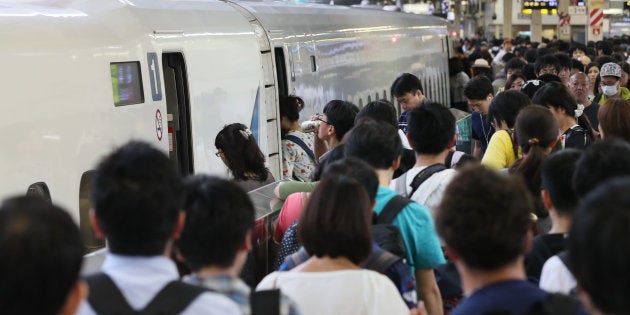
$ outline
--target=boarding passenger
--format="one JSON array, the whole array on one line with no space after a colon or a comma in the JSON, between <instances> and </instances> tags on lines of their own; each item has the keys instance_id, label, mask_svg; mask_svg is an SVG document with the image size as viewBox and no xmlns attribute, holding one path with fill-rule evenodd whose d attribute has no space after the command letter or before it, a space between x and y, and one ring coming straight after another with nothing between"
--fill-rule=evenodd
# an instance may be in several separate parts
<instances>
[{"instance_id":1,"label":"boarding passenger","mask_svg":"<svg viewBox=\"0 0 630 315\"><path fill-rule=\"evenodd\" d=\"M620 138L630 143L630 101L621 99L609 99L602 105L597 114L600 128L600 133L602 138Z\"/></svg>"},{"instance_id":2,"label":"boarding passenger","mask_svg":"<svg viewBox=\"0 0 630 315\"><path fill-rule=\"evenodd\" d=\"M630 314L630 285L630 271L627 267L630 263L630 181L629 177L625 177L606 182L586 196L575 215L568 243L569 254L568 259L570 269L575 274L580 291L580 297L584 305L594 314Z\"/></svg>"},{"instance_id":3,"label":"boarding passenger","mask_svg":"<svg viewBox=\"0 0 630 315\"><path fill-rule=\"evenodd\" d=\"M0 314L12 315L25 314L55 314L68 315L75 314L80 302L87 294L87 286L79 277L83 253L83 246L78 228L67 212L42 200L31 197L16 197L4 201L0 209Z\"/></svg>"},{"instance_id":4,"label":"boarding passenger","mask_svg":"<svg viewBox=\"0 0 630 315\"><path fill-rule=\"evenodd\" d=\"M304 107L304 101L299 97L291 95L280 98L279 107L281 119L282 145L282 179L293 179L301 181L310 181L312 173L316 167L316 161L314 153L314 134L302 132L302 128L298 121L299 119L299 113Z\"/></svg>"},{"instance_id":5,"label":"boarding passenger","mask_svg":"<svg viewBox=\"0 0 630 315\"><path fill-rule=\"evenodd\" d=\"M362 262L361 268L377 271L387 276L395 285L404 301L411 310L417 309L418 303L416 288L416 283L409 266L404 262L404 258L393 254L381 248L378 244L379 242L391 240L391 238L375 239L383 235L373 229L372 234L372 252L368 258ZM330 177L349 177L354 179L361 183L366 191L371 204L374 204L374 200L377 194L378 184L378 180L372 167L359 159L353 158L347 158L327 165L322 175L322 179ZM310 258L309 253L303 248L283 259L278 271L283 271L290 270L298 266ZM290 228L297 228L299 222L297 220ZM283 239L283 244L290 235Z\"/></svg>"},{"instance_id":6,"label":"boarding passenger","mask_svg":"<svg viewBox=\"0 0 630 315\"><path fill-rule=\"evenodd\" d=\"M622 71L621 66L613 62L609 62L602 65L599 72L602 93L595 97L594 101L603 104L607 99L616 98L621 98L625 100L630 100L630 90L623 86L621 86L620 80L622 76Z\"/></svg>"},{"instance_id":7,"label":"boarding passenger","mask_svg":"<svg viewBox=\"0 0 630 315\"><path fill-rule=\"evenodd\" d=\"M536 59L535 66L535 71L537 78L544 74L552 74L557 75L560 71L560 61L554 56L550 54L540 56Z\"/></svg>"},{"instance_id":8,"label":"boarding passenger","mask_svg":"<svg viewBox=\"0 0 630 315\"><path fill-rule=\"evenodd\" d=\"M407 204L399 210L392 223L400 229L407 254L407 263L415 269L416 281L420 297L424 302L429 314L442 314L441 298L434 274L433 268L445 262L437 236L435 232L432 218L427 208L415 202ZM374 211L378 216L386 206L398 194L389 188L392 175L400 161L401 144L396 129L389 124L381 123L371 120L364 120L352 130L346 140L345 147L346 155L364 160L374 168L378 176L379 184Z\"/></svg>"},{"instance_id":9,"label":"boarding passenger","mask_svg":"<svg viewBox=\"0 0 630 315\"><path fill-rule=\"evenodd\" d=\"M359 110L357 106L349 102L340 100L332 100L325 105L322 115L314 118L320 122L319 128L317 132L317 137L315 140L315 154L318 159L318 163L323 163L331 149L340 144L344 136L353 126L355 118Z\"/></svg>"},{"instance_id":10,"label":"boarding passenger","mask_svg":"<svg viewBox=\"0 0 630 315\"><path fill-rule=\"evenodd\" d=\"M594 99L595 96L600 94L601 92L600 90L601 88L598 82L599 82L600 78L599 73L599 64L595 62L590 62L585 68L587 74L589 78L589 96L588 94L589 99ZM599 104L599 101L595 102Z\"/></svg>"},{"instance_id":11,"label":"boarding passenger","mask_svg":"<svg viewBox=\"0 0 630 315\"><path fill-rule=\"evenodd\" d=\"M599 130L598 111L601 105L596 102L591 102L588 96L589 92L590 80L588 75L582 72L578 72L570 77L569 82L567 86L571 94L574 98L579 107L584 107L583 113L589 120L595 136L597 136L596 132Z\"/></svg>"},{"instance_id":12,"label":"boarding passenger","mask_svg":"<svg viewBox=\"0 0 630 315\"><path fill-rule=\"evenodd\" d=\"M524 85L527 80L525 76L521 73L513 73L508 79L505 84L504 89L505 91L510 90L522 91L521 90L522 86Z\"/></svg>"},{"instance_id":13,"label":"boarding passenger","mask_svg":"<svg viewBox=\"0 0 630 315\"><path fill-rule=\"evenodd\" d=\"M241 314L239 307L225 296L180 282L176 265L169 257L173 242L178 238L184 225L185 215L180 209L181 179L170 160L163 152L143 142L130 142L114 151L100 162L94 176L91 199L94 210L90 212L90 220L98 238L106 238L109 250L100 273L87 277L90 293L88 301L82 304L79 314L130 314L135 311L142 311L152 314L159 312L169 314Z\"/></svg>"},{"instance_id":14,"label":"boarding passenger","mask_svg":"<svg viewBox=\"0 0 630 315\"><path fill-rule=\"evenodd\" d=\"M518 146L515 142L513 136L514 126L518 113L527 106L531 105L531 101L523 92L510 90L499 94L491 101L487 118L488 117L496 131L491 138L481 163L491 168L498 170L509 167L519 156Z\"/></svg>"},{"instance_id":15,"label":"boarding passenger","mask_svg":"<svg viewBox=\"0 0 630 315\"><path fill-rule=\"evenodd\" d=\"M409 314L410 310L400 296L393 283L386 277L374 271L362 269L358 266L371 253L371 238L370 227L372 208L368 195L361 183L354 179L342 176L323 179L313 192L308 203L301 216L298 234L307 252L313 255L305 262L291 271L271 273L258 285L257 290L279 288L295 301L303 314Z\"/></svg>"},{"instance_id":16,"label":"boarding passenger","mask_svg":"<svg viewBox=\"0 0 630 315\"><path fill-rule=\"evenodd\" d=\"M592 129L589 121L583 113L585 106L579 106L571 94L566 86L558 82L549 82L538 90L532 99L532 102L549 108L556 119L561 134L560 139L558 144L561 149L568 148L572 148L583 149L590 145L594 139L592 133Z\"/></svg>"},{"instance_id":17,"label":"boarding passenger","mask_svg":"<svg viewBox=\"0 0 630 315\"><path fill-rule=\"evenodd\" d=\"M533 304L543 301L548 296L545 292L525 280L525 273L522 265L524 252L531 240L530 220L531 198L523 184L516 178L503 176L482 166L462 169L448 187L439 209L436 223L438 231L447 246L447 254L454 260L461 277L465 297L450 315L480 315L498 311L524 314Z\"/></svg>"},{"instance_id":18,"label":"boarding passenger","mask_svg":"<svg viewBox=\"0 0 630 315\"><path fill-rule=\"evenodd\" d=\"M183 201L183 208L186 212L186 222L180 238L176 244L179 251L185 262L192 269L192 274L184 277L183 282L206 287L215 292L225 294L233 301L239 305L244 315L253 314L250 305L250 288L238 276L252 247L251 238L254 226L255 212L252 202L244 191L235 183L215 177L198 175L187 180ZM297 307L284 296L280 300L278 314L298 314ZM277 302L280 296L275 296Z\"/></svg>"},{"instance_id":19,"label":"boarding passenger","mask_svg":"<svg viewBox=\"0 0 630 315\"><path fill-rule=\"evenodd\" d=\"M552 55L558 59L560 68L557 74L563 84L567 85L571 74L571 59L568 54L561 52L557 53L553 54L555 55Z\"/></svg>"},{"instance_id":20,"label":"boarding passenger","mask_svg":"<svg viewBox=\"0 0 630 315\"><path fill-rule=\"evenodd\" d=\"M391 87L390 91L392 96L394 96L401 107L403 112L401 114L398 120L399 127L406 135L407 131L407 116L409 111L427 102L422 83L418 77L409 73L404 73L397 78L396 78Z\"/></svg>"},{"instance_id":21,"label":"boarding passenger","mask_svg":"<svg viewBox=\"0 0 630 315\"><path fill-rule=\"evenodd\" d=\"M553 153L545 160L541 173L541 188L540 192L544 206L548 211L553 225L548 233L537 235L533 240L531 251L525 257L525 267L529 281L538 284L541 277L542 268L546 261L566 248L566 241L578 199L572 187L572 178L577 160L581 157L582 150L568 149ZM547 283L539 283L540 287L544 289Z\"/></svg>"},{"instance_id":22,"label":"boarding passenger","mask_svg":"<svg viewBox=\"0 0 630 315\"><path fill-rule=\"evenodd\" d=\"M408 117L408 137L416 155L416 163L413 168L390 183L389 187L398 193L413 200L426 207L434 218L437 206L441 201L444 190L455 174L455 170L448 168L445 164L445 160L455 145L456 138L455 131L455 119L450 110L438 103L430 103L411 111Z\"/></svg>"},{"instance_id":23,"label":"boarding passenger","mask_svg":"<svg viewBox=\"0 0 630 315\"><path fill-rule=\"evenodd\" d=\"M461 58L453 57L449 59L449 74L451 102L451 108L455 108L463 111L470 112L464 93L464 88L466 84L470 79L469 75L464 72L463 64Z\"/></svg>"},{"instance_id":24,"label":"boarding passenger","mask_svg":"<svg viewBox=\"0 0 630 315\"><path fill-rule=\"evenodd\" d=\"M473 156L480 160L485 153L489 141L495 131L488 120L486 116L488 112L490 102L494 96L491 82L486 77L474 77L466 84L464 92L469 105L473 110L471 118L471 136L473 143Z\"/></svg>"},{"instance_id":25,"label":"boarding passenger","mask_svg":"<svg viewBox=\"0 0 630 315\"><path fill-rule=\"evenodd\" d=\"M215 146L218 150L216 155L221 158L230 171L234 181L238 183L245 191L250 191L274 182L273 176L265 165L265 157L258 146L251 130L244 125L239 123L233 123L224 127L217 135L215 139Z\"/></svg>"}]
</instances>

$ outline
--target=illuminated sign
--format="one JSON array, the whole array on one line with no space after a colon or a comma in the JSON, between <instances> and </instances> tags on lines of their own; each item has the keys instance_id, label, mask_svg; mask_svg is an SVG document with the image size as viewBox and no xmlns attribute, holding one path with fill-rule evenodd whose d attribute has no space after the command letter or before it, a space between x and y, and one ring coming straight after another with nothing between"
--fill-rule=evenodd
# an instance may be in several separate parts
<instances>
[{"instance_id":1,"label":"illuminated sign","mask_svg":"<svg viewBox=\"0 0 630 315\"><path fill-rule=\"evenodd\" d=\"M550 14L557 15L558 1L556 0L527 0L522 2L523 4L521 12L524 14L532 14L533 11L539 11L543 14Z\"/></svg>"}]
</instances>

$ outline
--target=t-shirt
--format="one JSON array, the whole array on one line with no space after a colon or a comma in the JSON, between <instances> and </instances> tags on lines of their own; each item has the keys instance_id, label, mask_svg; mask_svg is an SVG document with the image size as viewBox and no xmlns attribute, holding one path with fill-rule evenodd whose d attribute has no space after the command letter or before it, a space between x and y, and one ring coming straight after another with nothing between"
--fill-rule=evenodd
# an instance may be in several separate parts
<instances>
[{"instance_id":1,"label":"t-shirt","mask_svg":"<svg viewBox=\"0 0 630 315\"><path fill-rule=\"evenodd\" d=\"M432 175L422 183L410 198L420 204L425 206L429 211L435 220L436 215L436 210L440 202L441 202L444 191L457 172L453 169L445 169ZM412 189L411 184L416 176L428 166L418 166L412 168L402 176L393 180L390 184L390 188L395 190L400 194L408 197ZM404 181L404 191L401 185L402 181Z\"/></svg>"},{"instance_id":2,"label":"t-shirt","mask_svg":"<svg viewBox=\"0 0 630 315\"><path fill-rule=\"evenodd\" d=\"M509 167L516 159L514 151L514 145L510 135L506 130L499 130L493 134L481 162L484 165L496 170L498 170Z\"/></svg>"},{"instance_id":3,"label":"t-shirt","mask_svg":"<svg viewBox=\"0 0 630 315\"><path fill-rule=\"evenodd\" d=\"M592 141L588 132L578 125L575 125L563 132L560 138L561 148L568 148L583 149L590 145Z\"/></svg>"},{"instance_id":4,"label":"t-shirt","mask_svg":"<svg viewBox=\"0 0 630 315\"><path fill-rule=\"evenodd\" d=\"M482 157L484 155L488 145L490 139L496 130L490 125L490 123L485 115L482 115L475 111L473 111L471 115L471 135L472 139L479 141L481 148L482 153Z\"/></svg>"},{"instance_id":5,"label":"t-shirt","mask_svg":"<svg viewBox=\"0 0 630 315\"><path fill-rule=\"evenodd\" d=\"M551 293L557 293L570 294L572 289L576 288L577 284L576 280L573 275L567 267L561 260L558 255L554 255L545 262L542 268L539 285L540 288Z\"/></svg>"},{"instance_id":6,"label":"t-shirt","mask_svg":"<svg viewBox=\"0 0 630 315\"><path fill-rule=\"evenodd\" d=\"M516 315L524 314L533 304L542 301L547 297L547 293L536 286L524 280L508 280L487 285L475 291L470 295L464 298L460 303L450 314L453 315L482 315L488 312L499 311L506 311Z\"/></svg>"},{"instance_id":7,"label":"t-shirt","mask_svg":"<svg viewBox=\"0 0 630 315\"><path fill-rule=\"evenodd\" d=\"M565 249L566 245L566 234L560 233L556 233L552 234L545 234L536 236L533 240L532 250L525 256L525 262L526 272L529 280L536 284L538 284L543 266L547 260L554 255Z\"/></svg>"},{"instance_id":8,"label":"t-shirt","mask_svg":"<svg viewBox=\"0 0 630 315\"><path fill-rule=\"evenodd\" d=\"M431 268L437 265L445 263L445 261L435 229L433 220L427 208L415 202L411 202L404 208L401 211L391 223L399 228L403 239L406 251L408 255L407 262L411 267L420 269ZM396 191L390 189L386 187L379 187L377 193L374 211L377 215L381 213L385 205L392 198L397 195Z\"/></svg>"},{"instance_id":9,"label":"t-shirt","mask_svg":"<svg viewBox=\"0 0 630 315\"><path fill-rule=\"evenodd\" d=\"M599 130L598 111L601 105L595 102L592 102L589 106L584 108L583 114L587 116L593 129L598 130Z\"/></svg>"},{"instance_id":10,"label":"t-shirt","mask_svg":"<svg viewBox=\"0 0 630 315\"><path fill-rule=\"evenodd\" d=\"M277 222L275 227L273 239L279 244L282 240L283 236L285 232L288 228L294 221L300 217L305 201L307 197L305 192L298 192L292 194L287 197L285 201L279 214Z\"/></svg>"},{"instance_id":11,"label":"t-shirt","mask_svg":"<svg viewBox=\"0 0 630 315\"><path fill-rule=\"evenodd\" d=\"M300 181L310 181L311 174L316 167L315 161L310 156L300 145L290 140L282 138L282 179L296 179ZM287 133L287 136L294 136L301 140L310 150L313 154L314 144L314 133L306 133L299 131L292 130Z\"/></svg>"},{"instance_id":12,"label":"t-shirt","mask_svg":"<svg viewBox=\"0 0 630 315\"><path fill-rule=\"evenodd\" d=\"M402 299L394 285L389 278L374 271L361 269L355 270L344 270L325 272L273 272L263 279L256 289L261 290L279 288L297 304L302 315L339 314L375 315L386 314L409 314L409 309Z\"/></svg>"}]
</instances>

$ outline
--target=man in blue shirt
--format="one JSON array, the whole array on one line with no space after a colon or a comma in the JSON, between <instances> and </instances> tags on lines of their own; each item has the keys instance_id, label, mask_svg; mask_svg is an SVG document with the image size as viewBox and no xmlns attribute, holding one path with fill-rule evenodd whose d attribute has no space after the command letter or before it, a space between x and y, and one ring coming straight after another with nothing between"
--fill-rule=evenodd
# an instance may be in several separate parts
<instances>
[{"instance_id":1,"label":"man in blue shirt","mask_svg":"<svg viewBox=\"0 0 630 315\"><path fill-rule=\"evenodd\" d=\"M488 110L493 97L493 91L492 83L486 78L482 76L478 76L471 79L466 85L464 89L464 93L469 105L473 110L471 121L471 136L473 140L473 156L478 159L481 160L491 138L495 131L487 117Z\"/></svg>"},{"instance_id":2,"label":"man in blue shirt","mask_svg":"<svg viewBox=\"0 0 630 315\"><path fill-rule=\"evenodd\" d=\"M407 116L408 112L426 102L428 101L423 93L423 87L419 78L412 74L408 73L402 73L393 83L390 91L400 105L403 111L398 119L399 127L404 133L407 133Z\"/></svg>"},{"instance_id":3,"label":"man in blue shirt","mask_svg":"<svg viewBox=\"0 0 630 315\"><path fill-rule=\"evenodd\" d=\"M534 304L545 300L548 294L527 281L523 264L523 254L531 244L532 233L530 212L532 201L523 183L516 178L504 176L482 166L462 170L455 177L446 190L438 211L436 222L438 232L447 245L447 254L454 261L461 276L465 298L461 302L450 314L455 315L479 315L495 311L506 311L512 314L523 314Z\"/></svg>"}]
</instances>

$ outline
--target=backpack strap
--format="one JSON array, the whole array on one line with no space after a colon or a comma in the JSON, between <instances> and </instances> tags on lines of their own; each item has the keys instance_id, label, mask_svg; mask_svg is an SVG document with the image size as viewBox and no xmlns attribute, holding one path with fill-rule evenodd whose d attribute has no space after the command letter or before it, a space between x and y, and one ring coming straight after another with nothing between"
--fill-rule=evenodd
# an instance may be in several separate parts
<instances>
[{"instance_id":1,"label":"backpack strap","mask_svg":"<svg viewBox=\"0 0 630 315\"><path fill-rule=\"evenodd\" d=\"M382 274L386 274L387 270L394 264L402 260L402 258L389 252L385 250L380 248L376 248L368 258L362 265L362 268L371 270L376 271Z\"/></svg>"},{"instance_id":2,"label":"backpack strap","mask_svg":"<svg viewBox=\"0 0 630 315\"><path fill-rule=\"evenodd\" d=\"M292 135L287 135L281 139L287 140L293 142L302 148L313 161L316 161L314 153L299 137Z\"/></svg>"},{"instance_id":3,"label":"backpack strap","mask_svg":"<svg viewBox=\"0 0 630 315\"><path fill-rule=\"evenodd\" d=\"M107 274L101 272L85 277L85 281L88 283L90 293L88 298L88 302L96 314L136 314L137 312L133 310L127 301L113 281Z\"/></svg>"},{"instance_id":4,"label":"backpack strap","mask_svg":"<svg viewBox=\"0 0 630 315\"><path fill-rule=\"evenodd\" d=\"M384 207L380 214L376 218L376 223L381 224L391 224L394 219L408 204L412 202L410 199L403 197L399 195L395 195L394 197L390 199Z\"/></svg>"},{"instance_id":5,"label":"backpack strap","mask_svg":"<svg viewBox=\"0 0 630 315\"><path fill-rule=\"evenodd\" d=\"M422 183L424 182L434 174L443 170L447 169L445 165L440 163L438 163L429 166L420 171L413 180L411 186L412 190L408 197L414 196L413 195Z\"/></svg>"},{"instance_id":6,"label":"backpack strap","mask_svg":"<svg viewBox=\"0 0 630 315\"><path fill-rule=\"evenodd\" d=\"M160 314L178 314L185 310L201 293L210 291L208 289L184 283L176 280L169 283L161 290L154 297L144 309L139 311L133 310L120 290L108 275L102 272L87 277L85 279L89 286L90 294L88 301L93 310L98 314L149 314L153 315Z\"/></svg>"},{"instance_id":7,"label":"backpack strap","mask_svg":"<svg viewBox=\"0 0 630 315\"><path fill-rule=\"evenodd\" d=\"M176 280L167 284L163 289L159 291L151 301L144 309L142 313L147 315L162 314L180 314L201 294L210 291L206 288L189 284Z\"/></svg>"},{"instance_id":8,"label":"backpack strap","mask_svg":"<svg viewBox=\"0 0 630 315\"><path fill-rule=\"evenodd\" d=\"M453 158L455 151L449 150L449 152L445 160L445 163L444 163L447 168L453 168L452 163Z\"/></svg>"},{"instance_id":9,"label":"backpack strap","mask_svg":"<svg viewBox=\"0 0 630 315\"><path fill-rule=\"evenodd\" d=\"M599 102L601 99L603 94L602 93L598 93L600 94L597 94L594 98L592 102L593 103L599 104Z\"/></svg>"},{"instance_id":10,"label":"backpack strap","mask_svg":"<svg viewBox=\"0 0 630 315\"><path fill-rule=\"evenodd\" d=\"M251 315L280 315L280 289L272 289L268 290L255 291L251 293L250 298L250 304L252 312Z\"/></svg>"},{"instance_id":11,"label":"backpack strap","mask_svg":"<svg viewBox=\"0 0 630 315\"><path fill-rule=\"evenodd\" d=\"M569 268L568 259L568 249L567 251L566 249L557 254L557 255L562 262L567 268L567 269Z\"/></svg>"}]
</instances>

